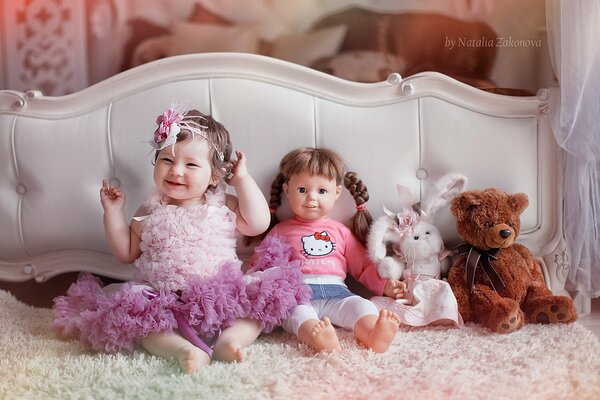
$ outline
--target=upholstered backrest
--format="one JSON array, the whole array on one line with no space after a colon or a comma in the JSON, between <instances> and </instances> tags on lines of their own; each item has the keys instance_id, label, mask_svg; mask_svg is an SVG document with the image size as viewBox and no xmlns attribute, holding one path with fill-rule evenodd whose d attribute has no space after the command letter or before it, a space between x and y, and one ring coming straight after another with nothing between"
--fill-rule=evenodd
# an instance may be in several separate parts
<instances>
[{"instance_id":1,"label":"upholstered backrest","mask_svg":"<svg viewBox=\"0 0 600 400\"><path fill-rule=\"evenodd\" d=\"M127 194L126 214L131 217L152 185L152 159L148 142L155 127L155 117L175 101L211 114L230 131L235 148L246 152L250 171L267 197L281 157L291 149L301 146L329 147L341 153L350 169L358 172L368 186L371 197L368 207L375 217L382 215L382 206L398 210L397 184L408 186L417 197L424 195L438 178L451 171L467 175L469 188L499 187L510 192L526 192L531 204L522 216L522 240L543 260L556 251L562 236L558 170L553 136L539 110L541 101L538 97L518 98L485 93L436 73L425 73L403 80L393 74L386 83L360 84L346 81L292 64L260 56L218 53L175 57L154 62L120 74L77 93L61 97L45 97L37 93L0 92L0 278L7 280L45 279L63 271L86 270L127 279L132 270L119 265L109 253L103 231L99 189L103 178L122 188ZM453 218L446 207L435 219L448 246L458 242ZM332 216L346 222L354 211L354 204L346 190ZM239 245L240 257L247 257L252 250ZM279 215L289 215L284 204Z\"/></svg>"}]
</instances>

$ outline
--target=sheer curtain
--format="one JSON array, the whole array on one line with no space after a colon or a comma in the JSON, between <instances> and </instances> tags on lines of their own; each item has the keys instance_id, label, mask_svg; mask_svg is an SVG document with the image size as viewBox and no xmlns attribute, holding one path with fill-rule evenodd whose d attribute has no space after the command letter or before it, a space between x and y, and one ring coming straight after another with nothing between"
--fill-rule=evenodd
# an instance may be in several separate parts
<instances>
[{"instance_id":1,"label":"sheer curtain","mask_svg":"<svg viewBox=\"0 0 600 400\"><path fill-rule=\"evenodd\" d=\"M546 5L549 48L555 73L559 82L559 87L550 91L550 114L552 127L557 141L563 149L564 184L564 223L566 239L571 252L570 265L567 287L569 291L578 292L590 297L600 297L600 39L600 0L547 0Z\"/></svg>"}]
</instances>

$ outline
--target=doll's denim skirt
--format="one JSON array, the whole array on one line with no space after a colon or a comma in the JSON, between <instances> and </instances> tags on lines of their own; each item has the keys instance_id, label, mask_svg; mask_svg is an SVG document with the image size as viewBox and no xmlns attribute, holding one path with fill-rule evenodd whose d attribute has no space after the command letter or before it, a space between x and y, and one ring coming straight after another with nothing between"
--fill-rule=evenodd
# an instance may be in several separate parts
<instances>
[{"instance_id":1,"label":"doll's denim skirt","mask_svg":"<svg viewBox=\"0 0 600 400\"><path fill-rule=\"evenodd\" d=\"M349 297L354 295L346 286L335 284L309 284L309 286L312 290L313 294L310 300L317 300L336 299Z\"/></svg>"}]
</instances>

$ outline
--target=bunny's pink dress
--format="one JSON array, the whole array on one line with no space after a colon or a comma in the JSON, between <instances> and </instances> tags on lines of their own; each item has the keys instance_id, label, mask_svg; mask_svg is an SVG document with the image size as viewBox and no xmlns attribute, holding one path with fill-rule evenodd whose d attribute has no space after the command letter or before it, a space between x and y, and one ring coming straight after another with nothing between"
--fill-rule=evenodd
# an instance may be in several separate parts
<instances>
[{"instance_id":1,"label":"bunny's pink dress","mask_svg":"<svg viewBox=\"0 0 600 400\"><path fill-rule=\"evenodd\" d=\"M178 327L178 323L189 325L202 340L213 339L236 319L245 318L260 320L266 333L290 315L291 308L310 298L310 289L302 283L302 275L297 268L275 267L245 275L241 271L241 262L236 255L236 216L225 204L225 187L219 186L213 191L207 192L205 204L187 208L162 203L159 194L152 194L143 205L149 214L142 219L141 242L141 255L135 262L135 281L101 287L98 279L85 272L69 289L66 296L57 297L54 301L54 327L63 336L76 337L96 350L112 353L124 350L131 351L137 340L153 332L170 331Z\"/></svg>"},{"instance_id":2,"label":"bunny's pink dress","mask_svg":"<svg viewBox=\"0 0 600 400\"><path fill-rule=\"evenodd\" d=\"M388 297L375 296L370 299L380 309L387 309L397 313L403 323L410 326L423 326L431 324L444 325L454 325L461 328L464 324L462 317L458 311L458 304L450 286L447 281L442 280L439 272L426 272L414 271L408 266L403 273L403 279L407 287L406 294L404 299L395 300Z\"/></svg>"}]
</instances>

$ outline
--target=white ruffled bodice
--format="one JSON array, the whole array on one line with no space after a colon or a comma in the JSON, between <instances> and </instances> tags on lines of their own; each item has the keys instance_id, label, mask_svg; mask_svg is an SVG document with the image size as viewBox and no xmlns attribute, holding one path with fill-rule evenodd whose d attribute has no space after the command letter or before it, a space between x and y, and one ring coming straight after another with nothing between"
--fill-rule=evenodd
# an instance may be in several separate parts
<instances>
[{"instance_id":1,"label":"white ruffled bodice","mask_svg":"<svg viewBox=\"0 0 600 400\"><path fill-rule=\"evenodd\" d=\"M158 288L167 288L171 290L179 290L184 287L186 280L190 275L211 276L215 274L219 266L225 261L238 260L236 253L236 216L225 204L225 188L219 185L214 191L207 191L205 204L187 208L162 203L160 194L156 193L149 196L143 205L150 214L142 220L141 241L140 247L143 254L134 262L141 279Z\"/></svg>"}]
</instances>

